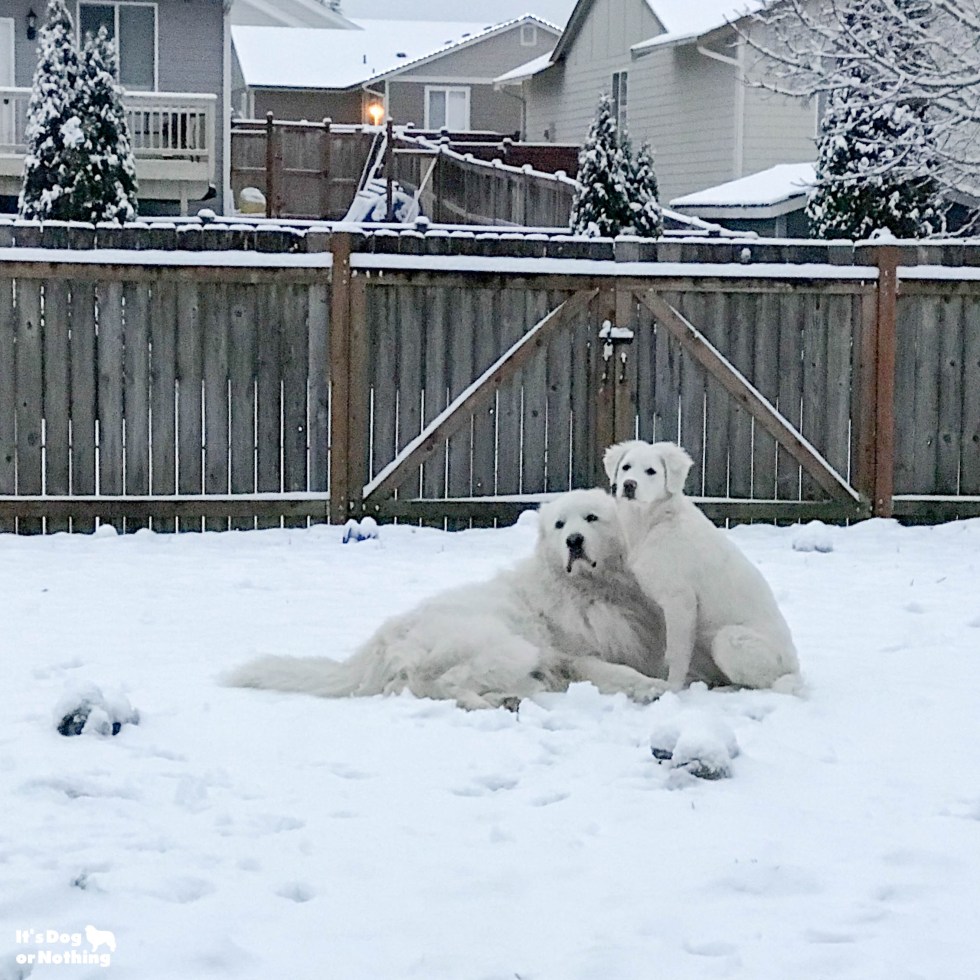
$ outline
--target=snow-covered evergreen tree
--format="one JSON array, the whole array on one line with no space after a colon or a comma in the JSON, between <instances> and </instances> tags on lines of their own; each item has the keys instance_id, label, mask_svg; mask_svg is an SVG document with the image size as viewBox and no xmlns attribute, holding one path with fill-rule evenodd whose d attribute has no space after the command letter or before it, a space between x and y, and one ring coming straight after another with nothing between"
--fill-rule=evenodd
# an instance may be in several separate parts
<instances>
[{"instance_id":1,"label":"snow-covered evergreen tree","mask_svg":"<svg viewBox=\"0 0 980 980\"><path fill-rule=\"evenodd\" d=\"M134 158L122 98L122 91L116 79L116 59L114 46L103 26L95 36L87 34L83 48L77 109L83 135L82 150L86 160L75 176L71 195L75 217L88 221L124 222L134 220L137 212L137 183Z\"/></svg>"},{"instance_id":2,"label":"snow-covered evergreen tree","mask_svg":"<svg viewBox=\"0 0 980 980\"><path fill-rule=\"evenodd\" d=\"M49 0L46 22L39 31L38 59L28 111L27 146L23 181L18 210L21 217L32 219L72 219L70 192L81 158L80 144L83 139L76 104L80 65L74 39L73 23L64 0Z\"/></svg>"},{"instance_id":3,"label":"snow-covered evergreen tree","mask_svg":"<svg viewBox=\"0 0 980 980\"><path fill-rule=\"evenodd\" d=\"M571 228L573 233L596 237L614 237L632 223L629 186L631 175L619 143L616 124L613 118L610 96L603 94L599 100L597 113L579 157L578 181L579 187L573 202L571 214Z\"/></svg>"},{"instance_id":4,"label":"snow-covered evergreen tree","mask_svg":"<svg viewBox=\"0 0 980 980\"><path fill-rule=\"evenodd\" d=\"M806 208L812 231L818 237L863 238L881 228L903 238L925 237L942 227L942 212L935 172L939 168L925 102L878 89L864 60L852 61L845 83L830 92L818 142L817 183ZM907 29L909 22L928 23L932 12L931 0L850 0L844 14L852 38L858 38L867 51L877 51L884 43L903 49L905 65L923 67L930 55Z\"/></svg>"},{"instance_id":5,"label":"snow-covered evergreen tree","mask_svg":"<svg viewBox=\"0 0 980 980\"><path fill-rule=\"evenodd\" d=\"M662 235L663 228L662 211L659 201L659 192L652 150L649 142L644 142L635 157L627 151L627 157L631 163L630 199L632 233L644 238L656 238Z\"/></svg>"}]
</instances>

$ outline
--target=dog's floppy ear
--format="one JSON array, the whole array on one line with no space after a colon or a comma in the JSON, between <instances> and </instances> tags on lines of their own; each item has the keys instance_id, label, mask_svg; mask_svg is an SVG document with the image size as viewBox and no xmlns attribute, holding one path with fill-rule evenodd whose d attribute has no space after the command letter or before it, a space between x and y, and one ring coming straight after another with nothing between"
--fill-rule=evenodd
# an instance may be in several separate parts
<instances>
[{"instance_id":1,"label":"dog's floppy ear","mask_svg":"<svg viewBox=\"0 0 980 980\"><path fill-rule=\"evenodd\" d=\"M664 464L666 489L669 494L677 494L682 493L685 482L693 461L689 454L681 447L673 443L661 443L658 445Z\"/></svg>"},{"instance_id":2,"label":"dog's floppy ear","mask_svg":"<svg viewBox=\"0 0 980 980\"><path fill-rule=\"evenodd\" d=\"M603 464L608 479L611 485L614 484L616 473L623 456L632 448L643 443L637 440L628 440L612 445L605 450L603 458Z\"/></svg>"}]
</instances>

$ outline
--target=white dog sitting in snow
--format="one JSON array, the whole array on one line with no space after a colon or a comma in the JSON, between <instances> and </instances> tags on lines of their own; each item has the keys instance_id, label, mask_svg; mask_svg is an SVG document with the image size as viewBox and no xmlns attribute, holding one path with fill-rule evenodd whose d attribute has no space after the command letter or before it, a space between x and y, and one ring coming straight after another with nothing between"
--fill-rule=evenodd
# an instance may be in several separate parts
<instances>
[{"instance_id":1,"label":"white dog sitting in snow","mask_svg":"<svg viewBox=\"0 0 980 980\"><path fill-rule=\"evenodd\" d=\"M590 681L603 693L622 692L639 701L650 701L664 692L663 615L638 587L626 566L626 547L613 498L601 490L577 490L563 495L540 508L538 546L529 558L484 583L463 586L431 598L412 611L391 618L347 661L339 662L324 658L266 657L244 665L226 681L234 686L301 692L325 697L364 696L409 691L419 697L454 700L464 708L511 706L536 692L565 690L572 681Z\"/></svg>"},{"instance_id":2,"label":"white dog sitting in snow","mask_svg":"<svg viewBox=\"0 0 980 980\"><path fill-rule=\"evenodd\" d=\"M765 579L722 531L715 527L682 491L692 460L677 444L627 441L608 448L603 461L613 492L620 502L620 513L630 550L630 563L639 584L663 610L666 624L666 656L669 686L674 690L693 680L793 691L800 688L799 665L791 634Z\"/></svg>"}]
</instances>

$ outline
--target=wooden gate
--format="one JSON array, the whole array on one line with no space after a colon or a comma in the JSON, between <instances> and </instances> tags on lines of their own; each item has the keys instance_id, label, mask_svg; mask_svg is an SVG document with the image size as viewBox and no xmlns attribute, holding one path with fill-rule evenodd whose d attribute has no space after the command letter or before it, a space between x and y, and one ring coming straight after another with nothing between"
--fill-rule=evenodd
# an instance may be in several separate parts
<instances>
[{"instance_id":1,"label":"wooden gate","mask_svg":"<svg viewBox=\"0 0 980 980\"><path fill-rule=\"evenodd\" d=\"M605 485L601 453L611 442L631 438L678 441L695 457L688 489L714 518L848 518L869 515L875 467L866 450L874 444L876 269L851 269L830 280L788 276L779 284L745 273L674 274L599 276L523 272L441 272L422 258L415 267L402 256L357 255L350 273L350 311L334 310L333 323L349 322L349 350L334 352L350 366L347 419L350 426L346 474L338 466L331 496L335 519L352 514L483 523L512 516L546 494L581 486Z\"/></svg>"}]
</instances>

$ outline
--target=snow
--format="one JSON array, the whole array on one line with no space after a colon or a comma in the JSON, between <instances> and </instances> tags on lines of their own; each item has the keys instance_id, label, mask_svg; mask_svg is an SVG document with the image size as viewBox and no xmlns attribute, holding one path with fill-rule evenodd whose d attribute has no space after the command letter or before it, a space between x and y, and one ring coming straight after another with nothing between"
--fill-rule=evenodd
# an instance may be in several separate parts
<instances>
[{"instance_id":1,"label":"snow","mask_svg":"<svg viewBox=\"0 0 980 980\"><path fill-rule=\"evenodd\" d=\"M728 532L766 574L794 631L810 689L804 700L767 692L688 691L659 704L638 706L583 686L507 711L472 713L407 697L336 701L222 688L219 675L259 652L345 657L385 618L446 587L485 578L532 548L535 523L527 518L513 528L452 533L384 525L380 538L344 547L340 527L213 534L0 538L5 709L0 734L0 978L25 976L15 959L45 948L50 929L87 954L86 925L113 932L112 977L148 980L331 976L351 980L551 980L835 977L844 980L966 977L980 957L975 908L980 810L975 686L980 645L980 521L910 529L882 519L835 530L832 553L794 551L797 529L753 525ZM51 714L66 689L92 685L125 696L141 718L114 737L61 737ZM695 750L737 744L728 779L698 780L653 758L650 738L671 721ZM100 966L36 966L31 979L105 976Z\"/></svg>"},{"instance_id":2,"label":"snow","mask_svg":"<svg viewBox=\"0 0 980 980\"><path fill-rule=\"evenodd\" d=\"M137 251L122 249L51 249L27 247L0 247L0 262L33 262L61 264L192 267L230 266L248 268L330 268L332 264L332 252L292 253L267 253L251 251L223 250L182 251L176 250L152 249Z\"/></svg>"},{"instance_id":3,"label":"snow","mask_svg":"<svg viewBox=\"0 0 980 980\"><path fill-rule=\"evenodd\" d=\"M762 171L673 199L670 207L760 207L773 205L804 196L808 193L815 180L813 163L779 164Z\"/></svg>"},{"instance_id":4,"label":"snow","mask_svg":"<svg viewBox=\"0 0 980 980\"><path fill-rule=\"evenodd\" d=\"M529 61L505 73L494 79L494 86L519 84L548 69L553 63L552 58L554 50Z\"/></svg>"},{"instance_id":5,"label":"snow","mask_svg":"<svg viewBox=\"0 0 980 980\"><path fill-rule=\"evenodd\" d=\"M325 88L347 88L462 42L489 29L489 22L386 20L357 20L358 31L309 28L262 27L236 25L231 28L234 45L246 85L308 89Z\"/></svg>"},{"instance_id":6,"label":"snow","mask_svg":"<svg viewBox=\"0 0 980 980\"><path fill-rule=\"evenodd\" d=\"M633 46L631 51L640 52L658 46L695 38L756 11L764 6L763 0L695 0L647 0L647 4L665 29L665 33Z\"/></svg>"}]
</instances>

